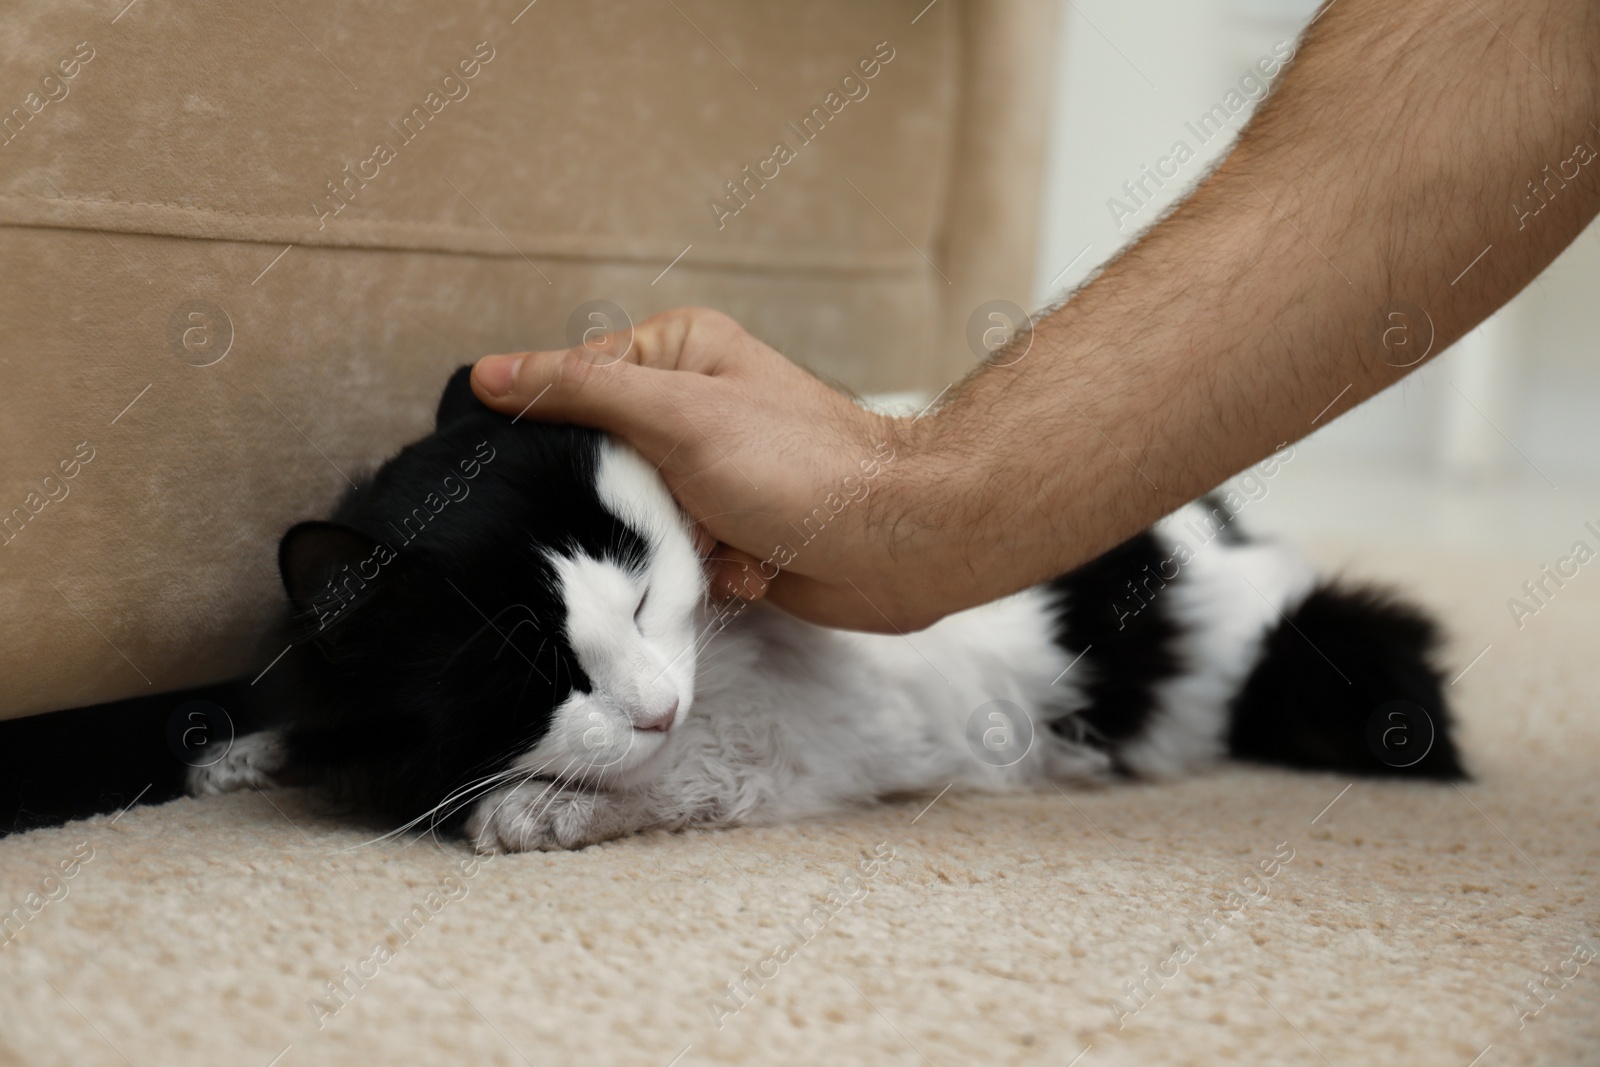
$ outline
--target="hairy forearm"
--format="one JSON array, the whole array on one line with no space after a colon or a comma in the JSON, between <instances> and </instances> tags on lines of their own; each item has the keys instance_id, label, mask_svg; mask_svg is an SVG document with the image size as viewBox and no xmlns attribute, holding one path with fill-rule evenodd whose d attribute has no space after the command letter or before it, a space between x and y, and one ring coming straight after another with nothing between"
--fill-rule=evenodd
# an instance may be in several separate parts
<instances>
[{"instance_id":1,"label":"hairy forearm","mask_svg":"<svg viewBox=\"0 0 1600 1067\"><path fill-rule=\"evenodd\" d=\"M1011 366L987 366L967 380L941 410L904 430L919 462L906 468L904 494L882 512L899 551L939 569L943 595L968 604L1028 585L1091 558L1287 442L1296 440L1410 372L1431 329L1433 355L1467 332L1535 277L1600 210L1600 7L1582 0L1337 0L1313 26L1294 61L1222 166L1180 207L1064 306L1037 323L1029 353Z\"/></svg>"}]
</instances>

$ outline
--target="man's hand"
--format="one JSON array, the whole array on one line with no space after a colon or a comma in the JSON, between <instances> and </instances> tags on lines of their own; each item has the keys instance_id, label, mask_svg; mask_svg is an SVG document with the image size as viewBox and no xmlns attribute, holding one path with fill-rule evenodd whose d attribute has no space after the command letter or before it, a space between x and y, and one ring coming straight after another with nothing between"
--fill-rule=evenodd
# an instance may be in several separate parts
<instances>
[{"instance_id":1,"label":"man's hand","mask_svg":"<svg viewBox=\"0 0 1600 1067\"><path fill-rule=\"evenodd\" d=\"M906 597L907 570L918 565L908 551L892 552L896 489L912 475L905 423L866 410L786 360L721 312L687 307L658 315L624 331L565 350L488 356L474 368L473 387L484 403L507 414L590 425L623 437L659 469L671 491L695 523L713 563L712 591L749 600L765 596L797 615L825 625L880 631L917 628L943 613Z\"/></svg>"}]
</instances>

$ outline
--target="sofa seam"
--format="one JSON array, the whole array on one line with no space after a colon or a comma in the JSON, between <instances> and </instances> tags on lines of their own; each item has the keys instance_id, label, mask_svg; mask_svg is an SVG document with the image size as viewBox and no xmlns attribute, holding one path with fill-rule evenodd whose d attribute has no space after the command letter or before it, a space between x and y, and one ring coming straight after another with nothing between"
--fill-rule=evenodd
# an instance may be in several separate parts
<instances>
[{"instance_id":1,"label":"sofa seam","mask_svg":"<svg viewBox=\"0 0 1600 1067\"><path fill-rule=\"evenodd\" d=\"M242 211L161 201L129 200L83 197L46 197L28 194L0 193L0 202L13 202L34 206L58 204L171 209L196 218L212 215L310 226L303 216ZM780 255L769 260L761 246L742 246L756 262L729 255L698 265L710 269L762 269L887 274L917 274L916 264L910 254L899 264L837 262L802 264L783 261ZM482 238L507 236L496 228L466 226L438 221L384 218L360 220L371 225L407 228L432 233ZM531 253L538 258L582 258L597 262L645 262L651 258L648 254L591 256L542 248ZM111 231L183 239L203 239L271 244L281 239L263 237L211 236L201 237L159 229ZM34 218L0 219L0 226L77 229L82 227ZM347 247L400 250L408 247L400 244L352 242L348 244L290 241L305 247ZM610 235L569 234L564 237L575 242L608 239ZM478 255L485 253L459 249L440 248L433 251ZM336 228L319 230L321 234L335 232ZM772 249L792 256L792 250ZM87 220L89 230L100 230Z\"/></svg>"}]
</instances>

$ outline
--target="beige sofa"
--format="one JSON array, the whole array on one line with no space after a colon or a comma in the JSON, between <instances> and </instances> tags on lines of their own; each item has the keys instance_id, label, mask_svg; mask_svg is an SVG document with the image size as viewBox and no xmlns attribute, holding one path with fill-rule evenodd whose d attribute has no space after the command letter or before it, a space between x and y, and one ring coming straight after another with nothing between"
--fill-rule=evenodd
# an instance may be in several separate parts
<instances>
[{"instance_id":1,"label":"beige sofa","mask_svg":"<svg viewBox=\"0 0 1600 1067\"><path fill-rule=\"evenodd\" d=\"M1027 304L1056 4L946 0L728 4L708 0L342 5L283 0L247 6L74 1L0 9L0 249L5 299L0 308L0 603L8 638L0 647L0 718L166 690L264 670L276 652L261 640L280 603L273 546L288 523L325 512L351 480L426 428L447 370L484 352L562 345L596 299L634 318L693 302L727 310L790 356L856 390L939 389L970 365L963 327L974 308L995 297Z\"/></svg>"}]
</instances>

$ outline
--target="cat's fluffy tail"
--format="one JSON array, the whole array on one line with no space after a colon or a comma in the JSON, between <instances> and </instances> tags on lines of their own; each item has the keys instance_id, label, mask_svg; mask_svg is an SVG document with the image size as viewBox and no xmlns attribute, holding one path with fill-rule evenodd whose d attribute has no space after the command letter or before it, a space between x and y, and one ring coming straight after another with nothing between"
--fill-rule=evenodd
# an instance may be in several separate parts
<instances>
[{"instance_id":1,"label":"cat's fluffy tail","mask_svg":"<svg viewBox=\"0 0 1600 1067\"><path fill-rule=\"evenodd\" d=\"M1421 611L1375 588L1321 583L1263 637L1261 657L1232 703L1228 741L1230 755L1239 759L1360 774L1403 776L1448 780L1466 777L1455 744L1441 676L1431 661L1442 641L1436 624Z\"/></svg>"}]
</instances>

